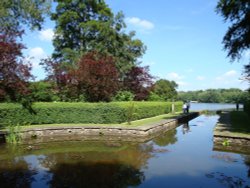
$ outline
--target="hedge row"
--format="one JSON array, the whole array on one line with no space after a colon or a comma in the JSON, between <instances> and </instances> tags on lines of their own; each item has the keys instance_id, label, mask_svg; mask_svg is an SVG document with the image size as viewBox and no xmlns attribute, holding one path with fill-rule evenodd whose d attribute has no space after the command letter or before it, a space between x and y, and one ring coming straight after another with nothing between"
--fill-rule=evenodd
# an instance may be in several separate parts
<instances>
[{"instance_id":1,"label":"hedge row","mask_svg":"<svg viewBox=\"0 0 250 188\"><path fill-rule=\"evenodd\" d=\"M128 114L132 112L132 120L135 120L144 118L151 117L162 114L171 112L171 102L123 102L101 103L75 103L56 102L52 103L37 103L33 104L34 113L31 114L27 109L22 108L22 106L17 104L13 104L3 103L0 104L0 125L4 125L10 123L42 124L49 124L72 123L89 123L98 124L115 123L119 123L126 122L128 118ZM181 111L182 103L176 101L175 106L176 111Z\"/></svg>"},{"instance_id":2,"label":"hedge row","mask_svg":"<svg viewBox=\"0 0 250 188\"><path fill-rule=\"evenodd\" d=\"M246 101L244 104L244 110L250 117L250 101Z\"/></svg>"}]
</instances>

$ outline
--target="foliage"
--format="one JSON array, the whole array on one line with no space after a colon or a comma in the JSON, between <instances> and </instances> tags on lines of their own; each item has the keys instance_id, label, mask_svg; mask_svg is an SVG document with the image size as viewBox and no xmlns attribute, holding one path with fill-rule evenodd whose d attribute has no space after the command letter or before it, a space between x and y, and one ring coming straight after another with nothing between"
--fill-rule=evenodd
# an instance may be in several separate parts
<instances>
[{"instance_id":1,"label":"foliage","mask_svg":"<svg viewBox=\"0 0 250 188\"><path fill-rule=\"evenodd\" d=\"M237 60L235 59L240 59L244 51L249 50L250 46L250 12L249 10L250 4L249 0L219 0L219 1L216 8L217 13L221 14L225 20L225 21L229 21L233 23L229 26L228 30L223 39L224 47L228 52L228 57L230 57L232 61ZM250 61L249 63L245 68L246 79L250 82L250 71L249 66L250 68Z\"/></svg>"},{"instance_id":2,"label":"foliage","mask_svg":"<svg viewBox=\"0 0 250 188\"><path fill-rule=\"evenodd\" d=\"M245 100L244 107L244 112L246 112L250 117L250 100L246 101Z\"/></svg>"},{"instance_id":3,"label":"foliage","mask_svg":"<svg viewBox=\"0 0 250 188\"><path fill-rule=\"evenodd\" d=\"M2 103L0 107L0 125L6 125L10 121L14 124L18 123L29 124L45 124L68 123L92 123L96 124L101 123L119 123L127 121L127 110L131 102L122 102L100 103L75 103L56 102L52 103L34 103L33 108L36 113L31 114L25 109L20 105L8 103ZM171 102L134 102L135 114L132 119L133 120L141 119L158 115L171 112ZM181 111L182 103L180 102L175 102L176 111Z\"/></svg>"},{"instance_id":4,"label":"foliage","mask_svg":"<svg viewBox=\"0 0 250 188\"><path fill-rule=\"evenodd\" d=\"M148 101L164 101L164 98L163 98L155 93L156 92L151 91L148 98Z\"/></svg>"},{"instance_id":5,"label":"foliage","mask_svg":"<svg viewBox=\"0 0 250 188\"><path fill-rule=\"evenodd\" d=\"M250 133L250 116L246 113L242 111L234 111L230 113L230 121L232 128L233 131L235 132Z\"/></svg>"},{"instance_id":6,"label":"foliage","mask_svg":"<svg viewBox=\"0 0 250 188\"><path fill-rule=\"evenodd\" d=\"M16 124L16 125L9 124L7 127L8 132L6 136L6 139L7 143L16 144L20 143L21 141L20 131L21 129L20 124Z\"/></svg>"},{"instance_id":7,"label":"foliage","mask_svg":"<svg viewBox=\"0 0 250 188\"><path fill-rule=\"evenodd\" d=\"M30 27L31 28L36 28L41 29L41 24L44 20L44 15L49 13L50 8L51 0L1 0L0 3L0 34L2 31L19 32L23 29L21 25L26 25Z\"/></svg>"},{"instance_id":8,"label":"foliage","mask_svg":"<svg viewBox=\"0 0 250 188\"><path fill-rule=\"evenodd\" d=\"M113 101L133 101L134 97L134 94L132 92L128 91L118 91L118 93L113 97Z\"/></svg>"},{"instance_id":9,"label":"foliage","mask_svg":"<svg viewBox=\"0 0 250 188\"><path fill-rule=\"evenodd\" d=\"M43 81L40 81L36 82L31 82L29 86L30 92L31 90L31 95L32 101L43 102L59 101L59 97L56 96L56 93L53 88L53 84L50 82Z\"/></svg>"},{"instance_id":10,"label":"foliage","mask_svg":"<svg viewBox=\"0 0 250 188\"><path fill-rule=\"evenodd\" d=\"M135 95L135 97L134 99L139 101L142 100L146 100L148 97L151 90L152 82L152 78L153 78L149 73L149 67L146 66L146 67L135 66L127 73L124 79L123 86L125 90L130 91Z\"/></svg>"},{"instance_id":11,"label":"foliage","mask_svg":"<svg viewBox=\"0 0 250 188\"><path fill-rule=\"evenodd\" d=\"M156 95L159 96L159 99L162 99L166 101L169 100L175 99L177 96L177 92L176 90L178 86L174 81L170 81L163 79L161 79L156 81L153 87L153 92L151 98L154 97L154 99L157 99Z\"/></svg>"},{"instance_id":12,"label":"foliage","mask_svg":"<svg viewBox=\"0 0 250 188\"><path fill-rule=\"evenodd\" d=\"M230 88L232 89L212 89L195 91L179 92L178 95L178 100L187 101L196 101L208 103L245 103L243 102L247 100L249 94L248 93L248 92L240 90L241 89Z\"/></svg>"},{"instance_id":13,"label":"foliage","mask_svg":"<svg viewBox=\"0 0 250 188\"><path fill-rule=\"evenodd\" d=\"M92 102L105 101L110 101L113 96L115 95L118 90L119 82L118 76L118 72L116 68L112 57L105 56L101 56L94 52L87 54L83 56L77 65L70 73L71 82L70 84L76 87L76 91L80 94L84 93L88 101Z\"/></svg>"},{"instance_id":14,"label":"foliage","mask_svg":"<svg viewBox=\"0 0 250 188\"><path fill-rule=\"evenodd\" d=\"M129 106L127 108L127 121L128 125L131 125L131 121L133 120L135 115L136 115L135 111L135 107L134 102L130 102Z\"/></svg>"},{"instance_id":15,"label":"foliage","mask_svg":"<svg viewBox=\"0 0 250 188\"><path fill-rule=\"evenodd\" d=\"M122 75L135 65L137 58L143 54L145 50L143 43L137 39L133 39L136 33L132 32L127 35L124 30L126 27L123 14L120 12L115 16L104 0L95 0L91 1L87 0L82 1L78 0L74 1L63 1L57 0L57 5L56 10L52 15L52 20L56 22L55 38L53 42L55 50L53 54L53 59L62 64L66 63L71 65L78 61L82 56L88 52L95 51L115 58L116 66L118 70Z\"/></svg>"},{"instance_id":16,"label":"foliage","mask_svg":"<svg viewBox=\"0 0 250 188\"><path fill-rule=\"evenodd\" d=\"M31 72L30 74L31 66L29 63L24 63L24 59L21 52L24 47L22 44L17 42L17 38L22 36L22 32L7 32L5 33L0 33L0 100L2 101L8 99L12 101L20 101L22 96L26 96L29 92L27 82L31 77Z\"/></svg>"}]
</instances>

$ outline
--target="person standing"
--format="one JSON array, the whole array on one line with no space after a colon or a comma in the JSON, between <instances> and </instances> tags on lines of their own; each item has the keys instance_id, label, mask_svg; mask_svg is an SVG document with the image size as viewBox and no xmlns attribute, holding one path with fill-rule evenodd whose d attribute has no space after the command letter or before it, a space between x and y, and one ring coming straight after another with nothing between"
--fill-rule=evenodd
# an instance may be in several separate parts
<instances>
[{"instance_id":1,"label":"person standing","mask_svg":"<svg viewBox=\"0 0 250 188\"><path fill-rule=\"evenodd\" d=\"M187 111L187 105L188 104L184 103L182 108L183 110L184 115Z\"/></svg>"},{"instance_id":2,"label":"person standing","mask_svg":"<svg viewBox=\"0 0 250 188\"><path fill-rule=\"evenodd\" d=\"M188 114L189 112L190 107L190 103L189 100L186 104L187 110L186 110Z\"/></svg>"}]
</instances>

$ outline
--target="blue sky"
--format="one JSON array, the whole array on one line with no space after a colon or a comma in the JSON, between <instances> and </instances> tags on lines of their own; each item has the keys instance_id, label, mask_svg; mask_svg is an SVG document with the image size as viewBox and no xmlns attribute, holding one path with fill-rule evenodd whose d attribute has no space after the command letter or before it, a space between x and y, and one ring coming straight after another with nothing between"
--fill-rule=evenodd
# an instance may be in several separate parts
<instances>
[{"instance_id":1,"label":"blue sky","mask_svg":"<svg viewBox=\"0 0 250 188\"><path fill-rule=\"evenodd\" d=\"M150 73L160 79L160 78L177 81L179 91L195 90L213 88L235 88L246 89L249 87L248 83L241 80L243 67L246 63L250 56L250 50L244 53L241 62L230 63L230 60L226 57L227 53L223 50L222 39L227 29L228 23L223 22L223 18L214 12L217 0L153 0L130 0L106 0L106 2L112 10L116 13L121 10L124 14L128 32L132 30L136 31L136 38L140 38L147 47L147 51L141 59L142 65L150 65ZM53 50L52 42L54 25L51 21L47 20L42 31L27 32L23 40L27 47L25 54L33 58L31 60L34 66L33 73L37 78L37 80L42 79L46 76L39 64L39 59L49 56Z\"/></svg>"}]
</instances>

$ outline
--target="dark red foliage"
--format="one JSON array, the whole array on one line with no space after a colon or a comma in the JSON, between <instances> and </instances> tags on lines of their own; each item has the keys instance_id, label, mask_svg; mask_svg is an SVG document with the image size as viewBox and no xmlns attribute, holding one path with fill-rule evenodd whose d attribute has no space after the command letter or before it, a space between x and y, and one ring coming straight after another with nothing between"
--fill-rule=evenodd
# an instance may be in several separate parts
<instances>
[{"instance_id":1,"label":"dark red foliage","mask_svg":"<svg viewBox=\"0 0 250 188\"><path fill-rule=\"evenodd\" d=\"M21 50L24 49L24 46L16 41L22 34L22 32L10 33L6 32L4 33L0 33L0 96L2 99L7 97L8 95L11 100L16 101L19 97L27 95L29 93L28 88L27 82L31 77L31 65L27 63L25 65Z\"/></svg>"},{"instance_id":2,"label":"dark red foliage","mask_svg":"<svg viewBox=\"0 0 250 188\"><path fill-rule=\"evenodd\" d=\"M127 90L133 92L135 95L135 100L146 100L148 97L152 87L153 81L152 82L153 77L149 74L149 68L148 66L144 67L135 66L127 73L125 78L124 80L124 84L125 90Z\"/></svg>"},{"instance_id":3,"label":"dark red foliage","mask_svg":"<svg viewBox=\"0 0 250 188\"><path fill-rule=\"evenodd\" d=\"M114 62L112 57L107 56L103 56L94 52L90 52L82 57L74 70L70 73L74 79L71 80L72 84L76 85L79 92L85 93L87 100L92 102L105 101L110 101L112 96L114 96L118 90L119 82L118 72L115 66L115 62Z\"/></svg>"}]
</instances>

